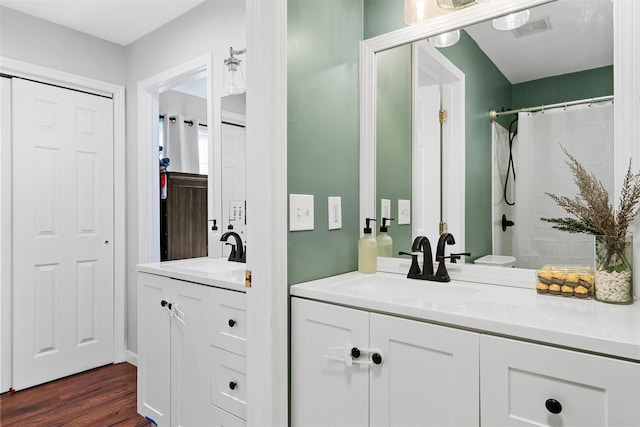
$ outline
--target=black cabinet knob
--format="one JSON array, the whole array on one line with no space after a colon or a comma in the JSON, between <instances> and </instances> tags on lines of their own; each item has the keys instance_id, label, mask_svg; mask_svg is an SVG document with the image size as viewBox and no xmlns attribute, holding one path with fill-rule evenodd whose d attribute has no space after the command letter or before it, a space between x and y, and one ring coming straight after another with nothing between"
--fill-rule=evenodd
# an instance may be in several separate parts
<instances>
[{"instance_id":1,"label":"black cabinet knob","mask_svg":"<svg viewBox=\"0 0 640 427\"><path fill-rule=\"evenodd\" d=\"M361 354L360 350L356 347L353 347L351 350L351 356L353 359L357 359L359 358Z\"/></svg>"},{"instance_id":2,"label":"black cabinet knob","mask_svg":"<svg viewBox=\"0 0 640 427\"><path fill-rule=\"evenodd\" d=\"M559 414L562 410L562 405L557 400L553 399L547 399L545 403L545 406L547 410L551 413L555 414Z\"/></svg>"},{"instance_id":3,"label":"black cabinet knob","mask_svg":"<svg viewBox=\"0 0 640 427\"><path fill-rule=\"evenodd\" d=\"M233 319L229 319L228 322L229 327L234 327L236 323L237 322Z\"/></svg>"},{"instance_id":4,"label":"black cabinet knob","mask_svg":"<svg viewBox=\"0 0 640 427\"><path fill-rule=\"evenodd\" d=\"M377 365L381 364L382 362L382 356L378 353L373 353L372 358L373 363Z\"/></svg>"},{"instance_id":5,"label":"black cabinet knob","mask_svg":"<svg viewBox=\"0 0 640 427\"><path fill-rule=\"evenodd\" d=\"M232 391L233 390L236 388L237 384L236 382L232 381L229 383L229 387Z\"/></svg>"},{"instance_id":6,"label":"black cabinet knob","mask_svg":"<svg viewBox=\"0 0 640 427\"><path fill-rule=\"evenodd\" d=\"M167 306L168 302L166 300L162 300L160 304L162 306L160 307L164 307Z\"/></svg>"}]
</instances>

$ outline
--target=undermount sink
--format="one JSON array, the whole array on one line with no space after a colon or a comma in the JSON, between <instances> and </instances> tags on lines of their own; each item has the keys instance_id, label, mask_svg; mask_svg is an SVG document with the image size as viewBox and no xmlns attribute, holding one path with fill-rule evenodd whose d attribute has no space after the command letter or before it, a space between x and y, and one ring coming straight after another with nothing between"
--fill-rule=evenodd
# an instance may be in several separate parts
<instances>
[{"instance_id":1,"label":"undermount sink","mask_svg":"<svg viewBox=\"0 0 640 427\"><path fill-rule=\"evenodd\" d=\"M378 273L374 275L361 276L349 280L333 283L331 287L337 290L364 298L378 298L382 297L390 301L393 300L423 305L428 304L455 304L463 302L482 291L482 289L458 283L454 281L446 283L433 282L406 278L398 275Z\"/></svg>"}]
</instances>

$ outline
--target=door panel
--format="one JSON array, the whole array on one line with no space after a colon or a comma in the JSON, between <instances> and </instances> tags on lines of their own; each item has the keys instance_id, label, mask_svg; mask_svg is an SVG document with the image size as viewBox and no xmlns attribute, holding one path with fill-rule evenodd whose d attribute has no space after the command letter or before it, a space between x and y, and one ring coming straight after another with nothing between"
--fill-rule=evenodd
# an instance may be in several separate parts
<instances>
[{"instance_id":1,"label":"door panel","mask_svg":"<svg viewBox=\"0 0 640 427\"><path fill-rule=\"evenodd\" d=\"M14 388L20 389L113 362L113 108L111 99L19 79L13 79L13 176L13 285L14 303L13 342Z\"/></svg>"},{"instance_id":2,"label":"door panel","mask_svg":"<svg viewBox=\"0 0 640 427\"><path fill-rule=\"evenodd\" d=\"M367 426L369 417L369 364L346 363L350 358L349 351L352 347L367 348L369 329L368 312L296 298L292 298L291 307L291 376L291 426ZM363 351L358 361L366 361L368 355Z\"/></svg>"},{"instance_id":3,"label":"door panel","mask_svg":"<svg viewBox=\"0 0 640 427\"><path fill-rule=\"evenodd\" d=\"M382 354L382 363L371 367L370 426L479 426L479 335L475 333L404 319L372 313L370 317L371 347Z\"/></svg>"}]
</instances>

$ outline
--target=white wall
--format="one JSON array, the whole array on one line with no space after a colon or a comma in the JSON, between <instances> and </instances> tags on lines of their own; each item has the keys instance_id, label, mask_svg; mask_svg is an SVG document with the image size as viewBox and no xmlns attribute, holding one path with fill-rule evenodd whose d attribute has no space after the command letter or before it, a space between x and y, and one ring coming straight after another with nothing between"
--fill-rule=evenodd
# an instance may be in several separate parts
<instances>
[{"instance_id":1,"label":"white wall","mask_svg":"<svg viewBox=\"0 0 640 427\"><path fill-rule=\"evenodd\" d=\"M94 37L5 7L0 6L0 56L11 58L95 79L122 85L126 84L126 52L123 46Z\"/></svg>"},{"instance_id":2,"label":"white wall","mask_svg":"<svg viewBox=\"0 0 640 427\"><path fill-rule=\"evenodd\" d=\"M128 185L127 204L128 265L127 296L127 348L133 353L137 353L136 268L138 262L137 189L138 144L149 143L145 141L137 141L137 83L208 53L212 53L217 64L222 68L224 58L228 57L230 46L239 49L246 47L245 2L241 0L209 0L146 36L127 46L126 52L127 74L127 174Z\"/></svg>"},{"instance_id":3,"label":"white wall","mask_svg":"<svg viewBox=\"0 0 640 427\"><path fill-rule=\"evenodd\" d=\"M170 90L161 93L159 99L159 110L161 114L165 114L180 115L184 116L186 120L196 119L202 123L207 123L207 104L206 99L185 94L177 91Z\"/></svg>"}]
</instances>

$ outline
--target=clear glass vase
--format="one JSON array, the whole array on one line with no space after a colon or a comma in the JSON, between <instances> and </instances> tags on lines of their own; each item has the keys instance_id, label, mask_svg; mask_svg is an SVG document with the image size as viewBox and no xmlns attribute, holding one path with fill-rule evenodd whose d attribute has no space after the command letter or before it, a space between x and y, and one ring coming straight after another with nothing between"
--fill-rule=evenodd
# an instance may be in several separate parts
<instances>
[{"instance_id":1,"label":"clear glass vase","mask_svg":"<svg viewBox=\"0 0 640 427\"><path fill-rule=\"evenodd\" d=\"M609 303L622 304L629 304L633 302L632 269L632 236L605 236L599 235L595 237L595 291L594 295L596 300Z\"/></svg>"}]
</instances>

